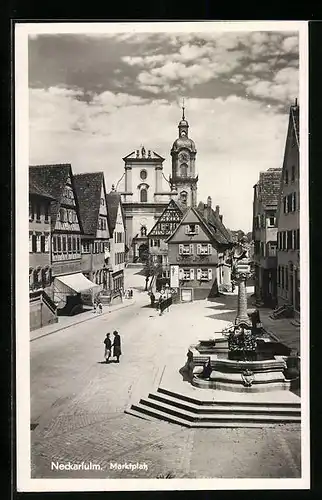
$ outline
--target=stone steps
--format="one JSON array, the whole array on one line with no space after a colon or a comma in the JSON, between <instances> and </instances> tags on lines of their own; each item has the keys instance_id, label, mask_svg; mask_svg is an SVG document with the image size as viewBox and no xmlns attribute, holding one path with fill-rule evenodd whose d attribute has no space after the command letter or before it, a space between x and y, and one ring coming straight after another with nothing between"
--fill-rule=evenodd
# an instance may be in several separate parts
<instances>
[{"instance_id":1,"label":"stone steps","mask_svg":"<svg viewBox=\"0 0 322 500\"><path fill-rule=\"evenodd\" d=\"M271 402L263 401L259 402L250 400L246 401L232 401L226 400L216 401L198 400L189 396L159 387L157 391L149 394L147 398L141 398L139 402L132 405L126 412L141 418L161 420L189 427L257 427L274 425L283 423L301 423L301 418L300 402Z\"/></svg>"}]
</instances>

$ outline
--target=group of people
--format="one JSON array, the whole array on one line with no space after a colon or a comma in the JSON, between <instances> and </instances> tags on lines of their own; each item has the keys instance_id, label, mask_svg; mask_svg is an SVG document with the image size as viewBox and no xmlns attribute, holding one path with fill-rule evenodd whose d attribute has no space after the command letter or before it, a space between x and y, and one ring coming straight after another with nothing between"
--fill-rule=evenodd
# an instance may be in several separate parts
<instances>
[{"instance_id":1,"label":"group of people","mask_svg":"<svg viewBox=\"0 0 322 500\"><path fill-rule=\"evenodd\" d=\"M105 349L104 353L105 363L109 362L111 356L115 357L116 358L116 362L119 363L119 359L121 354L122 354L121 349L121 339L119 333L115 330L113 333L114 337L113 342L113 344L110 338L110 333L106 333L106 338L104 339ZM112 347L113 349L113 355L112 352Z\"/></svg>"},{"instance_id":2,"label":"group of people","mask_svg":"<svg viewBox=\"0 0 322 500\"><path fill-rule=\"evenodd\" d=\"M157 303L157 308L160 312L160 315L162 315L165 309L169 307L172 303L172 298L171 294L169 297L166 293L160 293ZM156 298L152 290L149 294L151 303L151 307L154 308L155 306Z\"/></svg>"},{"instance_id":3,"label":"group of people","mask_svg":"<svg viewBox=\"0 0 322 500\"><path fill-rule=\"evenodd\" d=\"M126 299L129 298L133 298L133 290L131 289L129 289L125 291L125 295L124 293Z\"/></svg>"},{"instance_id":4,"label":"group of people","mask_svg":"<svg viewBox=\"0 0 322 500\"><path fill-rule=\"evenodd\" d=\"M102 304L99 298L100 297L96 297L94 300L94 313L98 312L100 315L102 312Z\"/></svg>"}]
</instances>

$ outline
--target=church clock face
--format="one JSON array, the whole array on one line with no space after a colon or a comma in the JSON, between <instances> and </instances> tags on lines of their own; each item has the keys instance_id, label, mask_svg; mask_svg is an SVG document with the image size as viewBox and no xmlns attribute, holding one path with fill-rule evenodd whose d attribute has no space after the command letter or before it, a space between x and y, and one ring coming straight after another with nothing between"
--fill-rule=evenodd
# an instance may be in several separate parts
<instances>
[{"instance_id":1,"label":"church clock face","mask_svg":"<svg viewBox=\"0 0 322 500\"><path fill-rule=\"evenodd\" d=\"M182 162L187 162L189 159L189 154L186 152L181 152L179 156L179 160Z\"/></svg>"}]
</instances>

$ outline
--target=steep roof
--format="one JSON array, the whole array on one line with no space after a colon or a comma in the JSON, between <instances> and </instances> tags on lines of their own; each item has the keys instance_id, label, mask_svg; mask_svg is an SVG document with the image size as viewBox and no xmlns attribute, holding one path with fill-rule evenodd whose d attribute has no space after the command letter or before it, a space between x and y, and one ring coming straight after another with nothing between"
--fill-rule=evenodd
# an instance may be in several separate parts
<instances>
[{"instance_id":1,"label":"steep roof","mask_svg":"<svg viewBox=\"0 0 322 500\"><path fill-rule=\"evenodd\" d=\"M277 206L279 197L280 186L282 173L282 169L278 168L271 168L264 172L260 172L259 180L258 184L259 188L259 194L258 196L259 200L265 208L273 207Z\"/></svg>"},{"instance_id":2,"label":"steep roof","mask_svg":"<svg viewBox=\"0 0 322 500\"><path fill-rule=\"evenodd\" d=\"M214 238L218 243L223 244L228 244L232 243L232 236L230 232L224 225L220 219L218 214L210 207L209 207L201 201L198 205L197 210L208 226Z\"/></svg>"},{"instance_id":3,"label":"steep roof","mask_svg":"<svg viewBox=\"0 0 322 500\"><path fill-rule=\"evenodd\" d=\"M38 185L33 178L33 177L32 173L31 176L29 173L29 194L34 195L40 196L49 200L54 200L54 197L52 196L39 186Z\"/></svg>"},{"instance_id":4,"label":"steep roof","mask_svg":"<svg viewBox=\"0 0 322 500\"><path fill-rule=\"evenodd\" d=\"M160 221L162 221L164 214L168 211L172 204L173 205L183 214L184 214L187 209L187 207L185 207L178 202L172 199L171 199L167 205L164 209L159 217L155 223L152 227L147 236L149 237L157 226Z\"/></svg>"},{"instance_id":5,"label":"steep roof","mask_svg":"<svg viewBox=\"0 0 322 500\"><path fill-rule=\"evenodd\" d=\"M125 225L125 216L120 194L116 191L112 191L106 195L106 199L108 210L108 215L110 234L112 235L114 231L116 223L119 204L121 206L121 210L123 219L124 227Z\"/></svg>"},{"instance_id":6,"label":"steep roof","mask_svg":"<svg viewBox=\"0 0 322 500\"><path fill-rule=\"evenodd\" d=\"M80 215L84 231L85 234L92 235L96 235L100 204L100 196L102 187L104 180L104 176L103 172L96 172L94 173L86 173L74 175L74 179L75 187L80 209Z\"/></svg>"},{"instance_id":7,"label":"steep roof","mask_svg":"<svg viewBox=\"0 0 322 500\"><path fill-rule=\"evenodd\" d=\"M77 198L75 188L71 166L70 164L48 164L44 165L33 165L29 166L29 177L39 188L52 196L56 200L52 203L51 210L51 225L54 229L56 222L57 216L60 206L60 204L63 193L68 177L70 177L75 196L76 210L79 216L79 207ZM79 220L80 228L82 232L81 220Z\"/></svg>"}]
</instances>

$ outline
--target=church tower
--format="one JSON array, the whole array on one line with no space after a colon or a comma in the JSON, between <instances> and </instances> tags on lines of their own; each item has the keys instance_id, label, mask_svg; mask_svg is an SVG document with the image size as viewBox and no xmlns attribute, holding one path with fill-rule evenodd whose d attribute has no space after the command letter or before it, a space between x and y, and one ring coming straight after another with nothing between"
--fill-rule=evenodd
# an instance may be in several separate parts
<instances>
[{"instance_id":1,"label":"church tower","mask_svg":"<svg viewBox=\"0 0 322 500\"><path fill-rule=\"evenodd\" d=\"M188 122L185 118L185 109L183 104L182 110L183 110L182 118L178 126L179 132L179 136L174 142L171 150L172 162L172 176L170 176L170 181L172 192L176 191L177 198L183 205L195 207L197 206L197 185L198 177L195 173L195 166L196 150L194 141L188 137L188 132L189 126Z\"/></svg>"}]
</instances>

